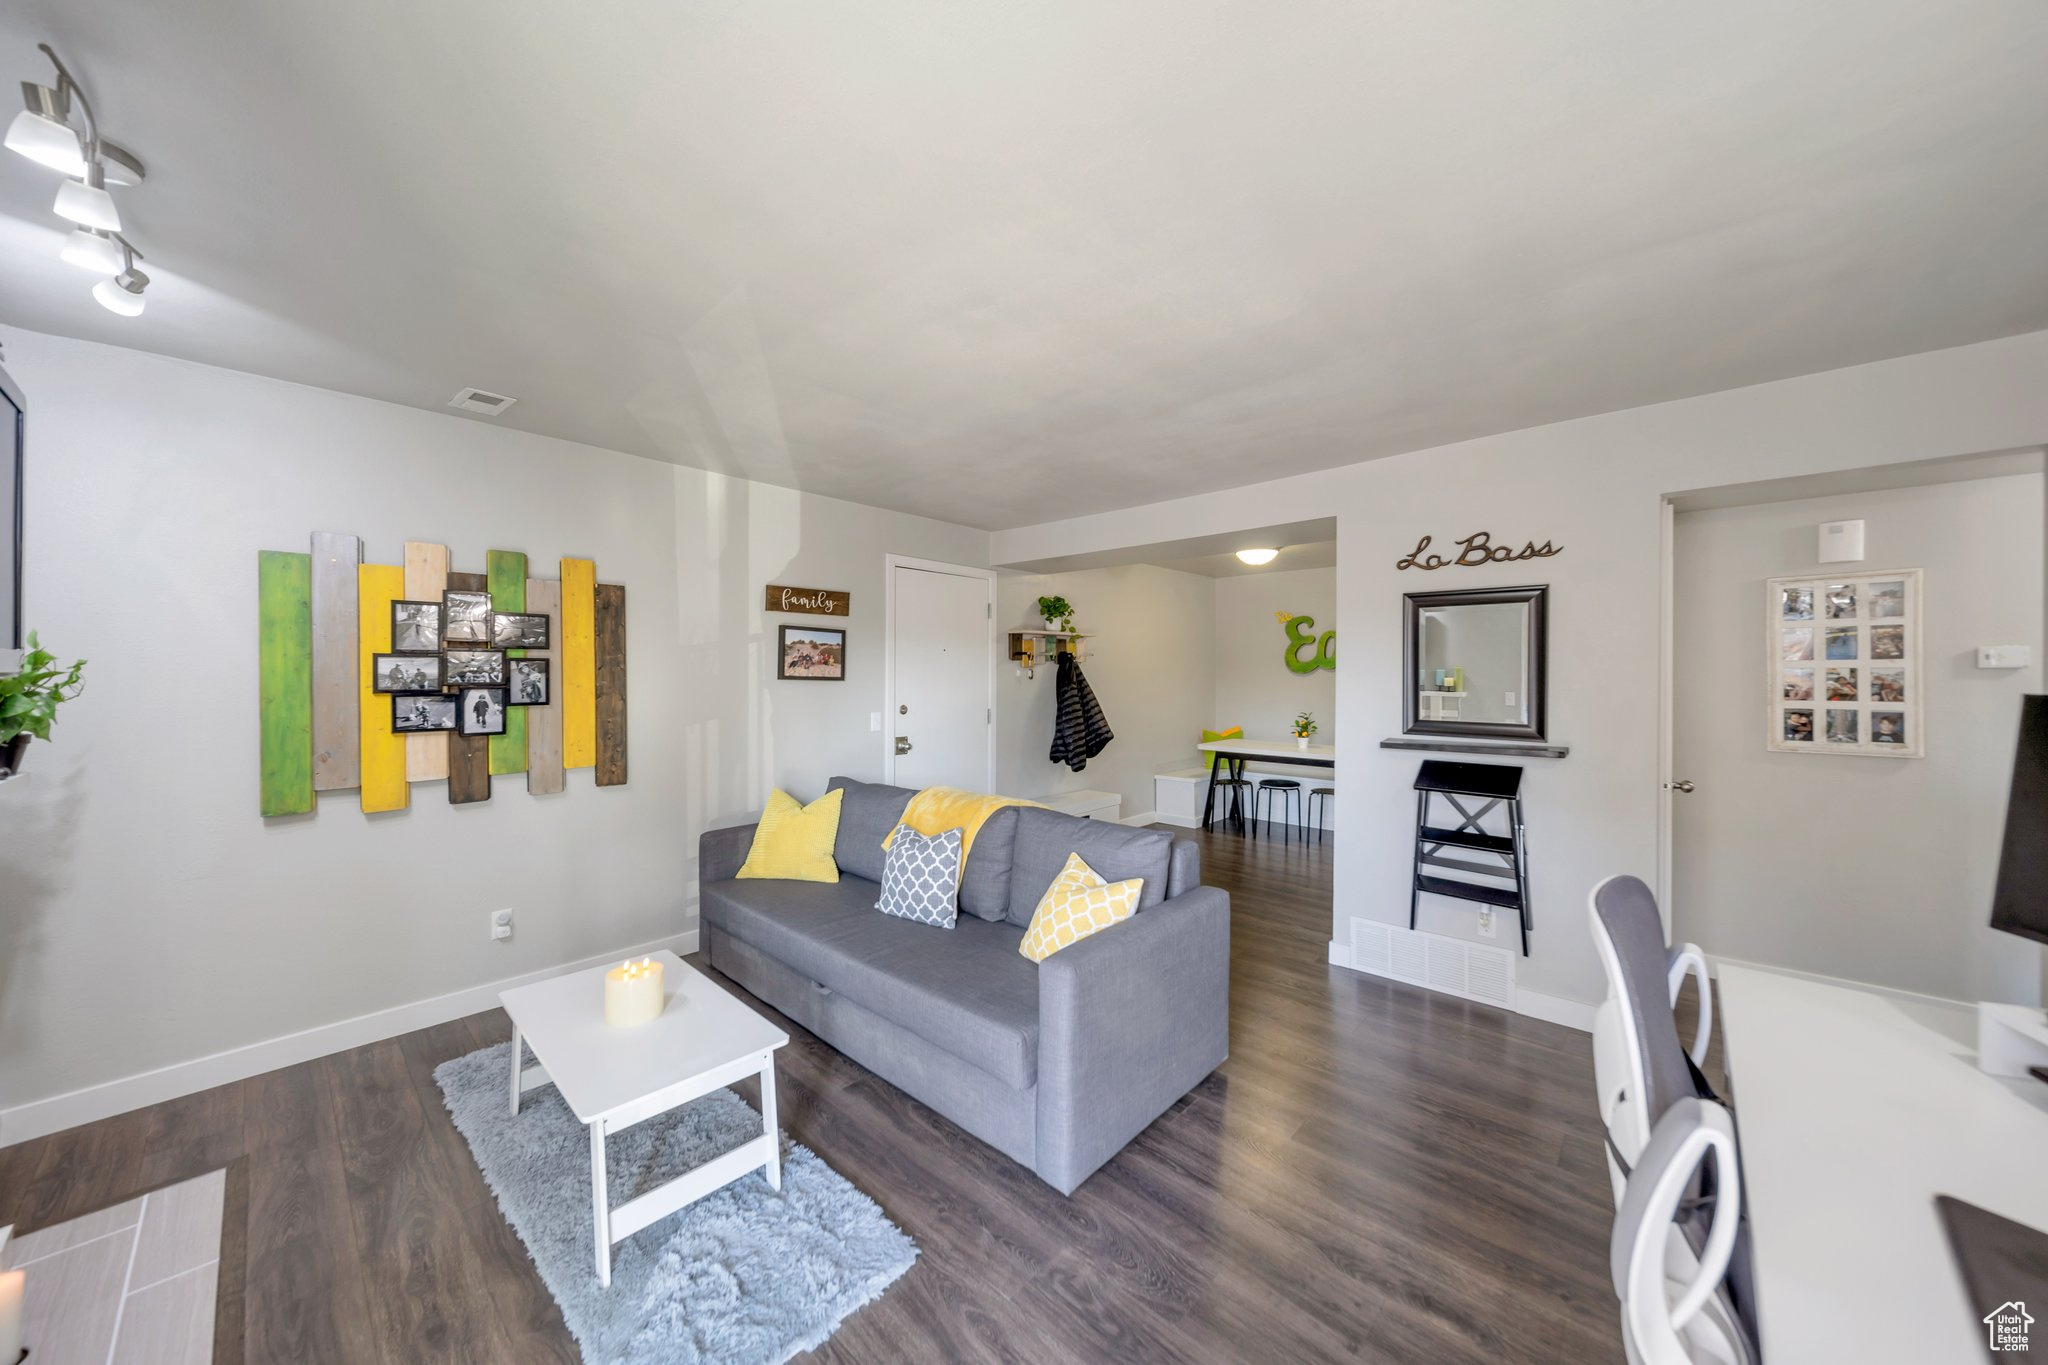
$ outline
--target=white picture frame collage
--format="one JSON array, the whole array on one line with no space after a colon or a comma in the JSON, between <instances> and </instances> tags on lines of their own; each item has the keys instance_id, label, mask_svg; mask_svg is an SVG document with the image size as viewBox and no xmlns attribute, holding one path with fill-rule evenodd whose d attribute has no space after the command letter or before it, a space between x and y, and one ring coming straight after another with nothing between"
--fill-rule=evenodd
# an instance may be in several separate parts
<instances>
[{"instance_id":1,"label":"white picture frame collage","mask_svg":"<svg viewBox=\"0 0 2048 1365\"><path fill-rule=\"evenodd\" d=\"M1766 747L1773 752L1885 758L1924 757L1925 673L1922 657L1922 569L1775 577L1768 581L1765 607L1767 678Z\"/></svg>"}]
</instances>

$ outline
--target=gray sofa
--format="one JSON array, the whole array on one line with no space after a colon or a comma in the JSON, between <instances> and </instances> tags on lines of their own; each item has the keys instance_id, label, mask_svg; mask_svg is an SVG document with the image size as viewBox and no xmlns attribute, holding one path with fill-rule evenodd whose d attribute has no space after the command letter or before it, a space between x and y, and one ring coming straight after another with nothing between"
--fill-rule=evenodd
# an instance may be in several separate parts
<instances>
[{"instance_id":1,"label":"gray sofa","mask_svg":"<svg viewBox=\"0 0 2048 1365\"><path fill-rule=\"evenodd\" d=\"M1229 910L1227 893L1200 885L1199 849L1168 834L1029 808L1005 808L980 829L963 870L960 919L951 930L881 914L876 908L886 837L913 792L836 777L830 785L845 791L835 854L842 874L838 884L733 879L751 844L754 825L708 831L699 842L700 913L710 965L853 1059L1069 1193L1226 1058L1228 1043ZM1017 950L1034 907L1072 851L1107 879L1146 878L1137 914L1034 965Z\"/></svg>"}]
</instances>

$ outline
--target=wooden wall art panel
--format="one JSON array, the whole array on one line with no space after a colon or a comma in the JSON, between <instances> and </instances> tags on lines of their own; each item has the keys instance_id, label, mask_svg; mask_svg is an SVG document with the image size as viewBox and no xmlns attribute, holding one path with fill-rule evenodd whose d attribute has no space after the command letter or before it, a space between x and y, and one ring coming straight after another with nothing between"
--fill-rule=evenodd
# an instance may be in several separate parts
<instances>
[{"instance_id":1,"label":"wooden wall art panel","mask_svg":"<svg viewBox=\"0 0 2048 1365\"><path fill-rule=\"evenodd\" d=\"M305 813L314 810L312 714L312 575L310 554L264 551L258 554L259 648L260 810L264 817Z\"/></svg>"},{"instance_id":2,"label":"wooden wall art panel","mask_svg":"<svg viewBox=\"0 0 2048 1365\"><path fill-rule=\"evenodd\" d=\"M555 580L528 579L526 585L526 611L550 616L550 649L528 651L529 656L549 659L549 699L546 704L524 707L527 730L527 791L533 795L564 792L566 786L563 756L562 704L560 689L561 657L561 584Z\"/></svg>"},{"instance_id":3,"label":"wooden wall art panel","mask_svg":"<svg viewBox=\"0 0 2048 1365\"><path fill-rule=\"evenodd\" d=\"M407 541L403 546L405 599L419 601L439 601L445 589L449 565L449 553L445 545ZM445 779L448 775L449 738L443 733L405 735L407 780L413 782Z\"/></svg>"},{"instance_id":4,"label":"wooden wall art panel","mask_svg":"<svg viewBox=\"0 0 2048 1365\"><path fill-rule=\"evenodd\" d=\"M492 550L487 553L487 574L493 610L497 612L526 612L527 556L518 552ZM504 734L489 738L490 774L500 775L524 772L527 766L528 724L524 707L507 707ZM528 652L522 649L506 650L507 658L525 657Z\"/></svg>"},{"instance_id":5,"label":"wooden wall art panel","mask_svg":"<svg viewBox=\"0 0 2048 1365\"><path fill-rule=\"evenodd\" d=\"M404 597L404 572L401 565L364 565L358 569L360 740L360 805L365 814L406 809L409 804L404 737L393 733L391 697L375 691L372 655L391 650L391 603Z\"/></svg>"},{"instance_id":6,"label":"wooden wall art panel","mask_svg":"<svg viewBox=\"0 0 2048 1365\"><path fill-rule=\"evenodd\" d=\"M312 813L319 791L356 789L365 814L405 810L410 804L410 782L446 779L451 805L491 800L493 775L524 773L529 795L563 794L570 768L593 768L596 787L623 786L628 780L628 661L625 587L597 583L595 560L560 559L560 580L531 578L525 552L489 550L484 573L453 572L447 546L406 540L401 565L364 564L362 539L340 532L314 532L309 552L263 551L258 555L260 808L263 817ZM377 689L376 656L394 654L394 601L440 602L450 591L487 594L493 612L546 616L548 648L506 648L508 704L511 659L544 658L548 662L546 702L507 707L503 735L463 736L458 728L404 734L394 727L394 700L402 701L408 726L445 724L456 693L398 696ZM427 637L408 620L404 662L430 669L445 662L448 642L436 658ZM387 676L388 685L433 686L431 673Z\"/></svg>"},{"instance_id":7,"label":"wooden wall art panel","mask_svg":"<svg viewBox=\"0 0 2048 1365\"><path fill-rule=\"evenodd\" d=\"M355 536L316 531L311 540L312 678L313 774L315 791L352 789L359 785L359 729L361 706L358 691L358 570L361 560L361 540Z\"/></svg>"},{"instance_id":8,"label":"wooden wall art panel","mask_svg":"<svg viewBox=\"0 0 2048 1365\"><path fill-rule=\"evenodd\" d=\"M596 786L624 785L627 780L627 680L625 587L614 584L594 585L594 638L596 746Z\"/></svg>"},{"instance_id":9,"label":"wooden wall art panel","mask_svg":"<svg viewBox=\"0 0 2048 1365\"><path fill-rule=\"evenodd\" d=\"M592 560L564 558L561 562L562 674L564 767L571 769L595 766L597 754L596 717L596 669L594 635L595 597L595 566Z\"/></svg>"},{"instance_id":10,"label":"wooden wall art panel","mask_svg":"<svg viewBox=\"0 0 2048 1365\"><path fill-rule=\"evenodd\" d=\"M464 736L458 732L447 735L449 758L448 796L450 804L462 804L489 800L491 795L489 736ZM448 576L448 588L452 591L484 592L489 590L488 576L484 574L451 572Z\"/></svg>"}]
</instances>

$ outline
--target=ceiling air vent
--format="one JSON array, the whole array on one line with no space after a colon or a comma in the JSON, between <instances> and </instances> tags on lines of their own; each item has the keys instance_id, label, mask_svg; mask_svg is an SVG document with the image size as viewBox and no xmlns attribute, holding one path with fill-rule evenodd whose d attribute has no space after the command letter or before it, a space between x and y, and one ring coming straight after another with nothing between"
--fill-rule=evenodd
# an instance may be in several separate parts
<instances>
[{"instance_id":1,"label":"ceiling air vent","mask_svg":"<svg viewBox=\"0 0 2048 1365\"><path fill-rule=\"evenodd\" d=\"M481 390L471 387L458 391L448 406L488 416L500 415L517 400L512 397Z\"/></svg>"}]
</instances>

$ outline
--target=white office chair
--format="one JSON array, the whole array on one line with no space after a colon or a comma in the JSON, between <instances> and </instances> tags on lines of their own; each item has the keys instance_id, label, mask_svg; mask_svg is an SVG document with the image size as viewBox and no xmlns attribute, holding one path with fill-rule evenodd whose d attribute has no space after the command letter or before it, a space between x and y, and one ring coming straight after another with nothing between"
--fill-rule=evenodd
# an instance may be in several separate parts
<instances>
[{"instance_id":1,"label":"white office chair","mask_svg":"<svg viewBox=\"0 0 2048 1365\"><path fill-rule=\"evenodd\" d=\"M1729 1111L1713 1102L1693 1098L1678 1101L1658 1123L1627 1183L1612 1238L1611 1270L1621 1303L1623 1339L1631 1365L1756 1365L1756 1358L1723 1285L1737 1242L1741 1187L1738 1149ZM1710 1157L1717 1191L1709 1232L1696 1257L1680 1224L1689 1191L1695 1188Z\"/></svg>"},{"instance_id":2,"label":"white office chair","mask_svg":"<svg viewBox=\"0 0 2048 1365\"><path fill-rule=\"evenodd\" d=\"M1628 875L1607 878L1592 890L1588 901L1593 940L1609 981L1609 995L1596 1011L1593 1035L1596 1084L1600 1116L1608 1134L1610 1179L1619 1204L1630 1167L1647 1144L1655 1122L1674 1102L1698 1093L1685 1059L1702 1066L1712 1037L1712 998L1703 951L1689 943L1668 949L1654 895L1640 879ZM1701 1013L1690 1050L1680 1047L1673 1008L1688 973L1698 976Z\"/></svg>"}]
</instances>

